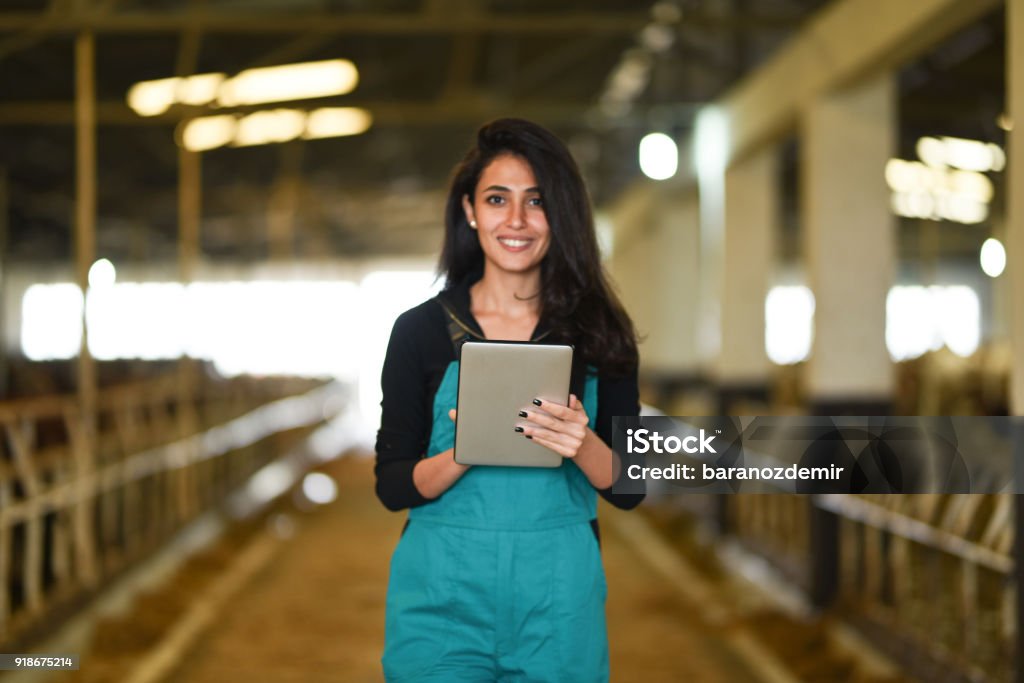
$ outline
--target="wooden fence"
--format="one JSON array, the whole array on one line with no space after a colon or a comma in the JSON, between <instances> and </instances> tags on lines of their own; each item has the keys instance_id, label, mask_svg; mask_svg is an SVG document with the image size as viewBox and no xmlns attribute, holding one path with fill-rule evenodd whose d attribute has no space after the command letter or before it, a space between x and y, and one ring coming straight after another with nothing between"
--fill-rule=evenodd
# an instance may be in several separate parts
<instances>
[{"instance_id":1,"label":"wooden fence","mask_svg":"<svg viewBox=\"0 0 1024 683\"><path fill-rule=\"evenodd\" d=\"M100 391L95 416L83 415L75 396L59 396L0 403L0 645L16 646L45 631L103 585L105 581L162 544L185 523L214 506L275 455L273 435L311 427L323 419L322 409L307 410L282 420L259 411L278 399L314 389L314 383L296 380L238 379L227 381L182 381L182 373Z\"/></svg>"}]
</instances>

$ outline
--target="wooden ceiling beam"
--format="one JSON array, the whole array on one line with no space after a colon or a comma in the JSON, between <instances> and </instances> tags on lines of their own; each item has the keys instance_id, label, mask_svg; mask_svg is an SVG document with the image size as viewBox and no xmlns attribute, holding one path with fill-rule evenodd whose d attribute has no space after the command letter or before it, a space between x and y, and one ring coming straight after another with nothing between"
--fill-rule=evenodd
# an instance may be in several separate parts
<instances>
[{"instance_id":1,"label":"wooden ceiling beam","mask_svg":"<svg viewBox=\"0 0 1024 683\"><path fill-rule=\"evenodd\" d=\"M44 26L47 33L68 33L87 29L99 33L164 33L195 29L215 33L346 33L418 35L472 33L546 34L559 33L603 33L626 34L637 32L651 21L648 12L576 11L541 13L506 13L487 12L444 15L428 11L413 13L294 12L290 13L212 11L205 8L180 12L130 11L110 12L70 11L57 15L34 12L0 12L0 32L12 32ZM709 29L794 29L803 18L796 15L739 15L719 13L687 12L679 25Z\"/></svg>"},{"instance_id":2,"label":"wooden ceiling beam","mask_svg":"<svg viewBox=\"0 0 1024 683\"><path fill-rule=\"evenodd\" d=\"M434 102L424 101L410 102L352 100L323 102L281 103L266 105L257 109L280 107L312 110L324 106L350 106L368 109L374 116L374 125L434 125L474 123L501 116L520 116L550 123L582 123L594 109L592 103L550 100L492 101L485 98L448 98ZM73 103L58 101L25 101L0 104L0 126L70 126L74 119ZM171 126L189 116L212 114L222 111L180 107L158 116L140 118L125 103L117 101L101 101L96 104L97 124L111 126ZM672 105L656 105L661 114L672 113L682 118L688 118L702 105L698 102L682 102ZM646 117L647 107L638 104L630 116L642 120Z\"/></svg>"}]
</instances>

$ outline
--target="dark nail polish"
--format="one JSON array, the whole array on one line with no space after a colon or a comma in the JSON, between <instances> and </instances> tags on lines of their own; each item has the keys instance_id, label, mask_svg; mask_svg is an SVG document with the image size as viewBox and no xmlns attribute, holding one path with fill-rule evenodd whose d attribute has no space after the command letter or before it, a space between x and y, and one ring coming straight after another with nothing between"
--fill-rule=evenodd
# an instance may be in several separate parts
<instances>
[{"instance_id":1,"label":"dark nail polish","mask_svg":"<svg viewBox=\"0 0 1024 683\"><path fill-rule=\"evenodd\" d=\"M519 417L524 418L528 417L528 415L526 411L522 411L521 409L518 414Z\"/></svg>"},{"instance_id":2,"label":"dark nail polish","mask_svg":"<svg viewBox=\"0 0 1024 683\"><path fill-rule=\"evenodd\" d=\"M538 398L534 398L533 401L534 405L540 406L542 403L542 401Z\"/></svg>"},{"instance_id":3,"label":"dark nail polish","mask_svg":"<svg viewBox=\"0 0 1024 683\"><path fill-rule=\"evenodd\" d=\"M517 426L513 429L515 429L515 432L521 433L524 432L524 428L520 426Z\"/></svg>"},{"instance_id":4,"label":"dark nail polish","mask_svg":"<svg viewBox=\"0 0 1024 683\"><path fill-rule=\"evenodd\" d=\"M525 435L525 438L533 440L532 439L534 438L530 435Z\"/></svg>"}]
</instances>

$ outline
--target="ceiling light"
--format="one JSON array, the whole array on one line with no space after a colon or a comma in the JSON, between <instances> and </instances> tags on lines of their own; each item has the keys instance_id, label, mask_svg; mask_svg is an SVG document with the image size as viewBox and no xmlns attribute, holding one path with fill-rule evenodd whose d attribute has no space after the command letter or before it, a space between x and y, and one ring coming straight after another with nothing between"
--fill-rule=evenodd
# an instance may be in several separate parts
<instances>
[{"instance_id":1,"label":"ceiling light","mask_svg":"<svg viewBox=\"0 0 1024 683\"><path fill-rule=\"evenodd\" d=\"M167 78L158 80L139 82L132 86L129 90L127 97L128 104L139 116L154 116L165 113L176 100L176 91L180 78Z\"/></svg>"},{"instance_id":2,"label":"ceiling light","mask_svg":"<svg viewBox=\"0 0 1024 683\"><path fill-rule=\"evenodd\" d=\"M641 169L649 178L657 180L665 180L675 175L678 167L678 147L672 138L662 133L652 133L645 136L641 141L639 147L639 161Z\"/></svg>"},{"instance_id":3,"label":"ceiling light","mask_svg":"<svg viewBox=\"0 0 1024 683\"><path fill-rule=\"evenodd\" d=\"M281 109L256 112L244 117L239 121L232 144L236 146L244 146L283 142L295 139L300 136L305 128L306 117L304 112L297 110Z\"/></svg>"},{"instance_id":4,"label":"ceiling light","mask_svg":"<svg viewBox=\"0 0 1024 683\"><path fill-rule=\"evenodd\" d=\"M1006 265L1006 254L1005 249L1000 241L994 238L987 238L983 244L980 251L980 264L983 271L990 277L995 278L1002 274Z\"/></svg>"},{"instance_id":5,"label":"ceiling light","mask_svg":"<svg viewBox=\"0 0 1024 683\"><path fill-rule=\"evenodd\" d=\"M217 97L218 103L223 106L237 106L289 100L296 100L345 94L352 91L358 82L358 73L354 64L350 60L337 59L323 61L250 69L243 71L220 86Z\"/></svg>"},{"instance_id":6,"label":"ceiling light","mask_svg":"<svg viewBox=\"0 0 1024 683\"><path fill-rule=\"evenodd\" d=\"M224 73L211 73L209 74L199 74L181 79L177 89L177 101L183 104L195 106L205 105L213 101L216 97L219 87L226 77Z\"/></svg>"},{"instance_id":7,"label":"ceiling light","mask_svg":"<svg viewBox=\"0 0 1024 683\"><path fill-rule=\"evenodd\" d=\"M307 120L304 138L309 139L354 135L365 132L372 125L372 116L367 110L356 108L340 108L323 108L312 111Z\"/></svg>"},{"instance_id":8,"label":"ceiling light","mask_svg":"<svg viewBox=\"0 0 1024 683\"><path fill-rule=\"evenodd\" d=\"M235 117L229 114L197 118L184 123L181 134L181 141L183 146L190 151L204 151L223 146L231 142L235 135L237 125Z\"/></svg>"}]
</instances>

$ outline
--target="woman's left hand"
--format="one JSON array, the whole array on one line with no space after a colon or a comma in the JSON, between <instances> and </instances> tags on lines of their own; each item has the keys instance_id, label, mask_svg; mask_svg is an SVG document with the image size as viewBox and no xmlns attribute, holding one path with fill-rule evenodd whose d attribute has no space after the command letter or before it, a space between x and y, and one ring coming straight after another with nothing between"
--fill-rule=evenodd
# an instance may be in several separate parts
<instances>
[{"instance_id":1,"label":"woman's left hand","mask_svg":"<svg viewBox=\"0 0 1024 683\"><path fill-rule=\"evenodd\" d=\"M535 405L524 410L525 416L521 413L519 417L525 420L517 424L517 431L521 431L527 437L566 458L576 458L587 436L589 419L581 403L575 395L570 394L567 407L548 401L534 400Z\"/></svg>"}]
</instances>

